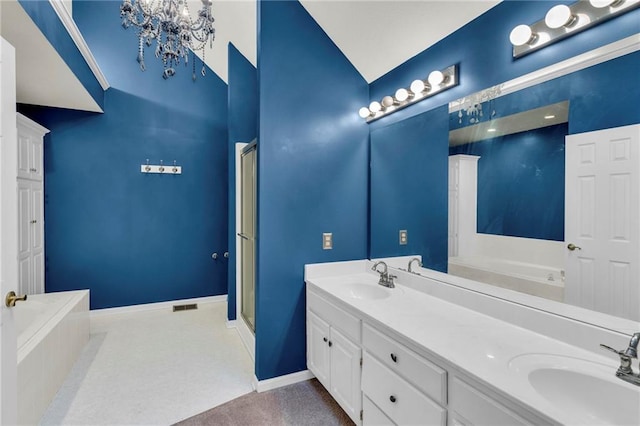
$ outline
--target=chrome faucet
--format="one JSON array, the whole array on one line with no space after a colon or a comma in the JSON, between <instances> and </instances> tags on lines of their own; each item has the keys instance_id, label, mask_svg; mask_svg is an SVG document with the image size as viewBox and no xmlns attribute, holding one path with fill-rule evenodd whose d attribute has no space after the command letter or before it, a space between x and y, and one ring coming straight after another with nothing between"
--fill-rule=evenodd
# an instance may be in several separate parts
<instances>
[{"instance_id":1,"label":"chrome faucet","mask_svg":"<svg viewBox=\"0 0 640 426\"><path fill-rule=\"evenodd\" d=\"M417 261L418 267L422 267L422 263L420 259L417 257L415 257L411 259L408 264L408 272L413 273L418 273L412 271L412 263Z\"/></svg>"},{"instance_id":2,"label":"chrome faucet","mask_svg":"<svg viewBox=\"0 0 640 426\"><path fill-rule=\"evenodd\" d=\"M632 359L637 359L637 349L640 338L640 332L637 333L634 333L630 340L628 348L624 351L618 351L604 344L600 344L601 347L617 354L620 358L620 366L616 372L616 376L625 381L640 387L640 374L634 374L632 367Z\"/></svg>"},{"instance_id":3,"label":"chrome faucet","mask_svg":"<svg viewBox=\"0 0 640 426\"><path fill-rule=\"evenodd\" d=\"M379 284L385 287L391 288L395 288L394 279L398 276L388 274L388 269L386 263L382 261L378 261L372 266L372 270L380 274L380 279L378 283ZM376 268L381 264L384 268L381 272Z\"/></svg>"}]
</instances>

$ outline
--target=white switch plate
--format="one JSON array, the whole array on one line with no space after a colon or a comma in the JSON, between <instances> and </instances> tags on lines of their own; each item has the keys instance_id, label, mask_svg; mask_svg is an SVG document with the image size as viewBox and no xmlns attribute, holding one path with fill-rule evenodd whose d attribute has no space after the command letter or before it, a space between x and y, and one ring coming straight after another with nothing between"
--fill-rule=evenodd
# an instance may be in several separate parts
<instances>
[{"instance_id":1,"label":"white switch plate","mask_svg":"<svg viewBox=\"0 0 640 426\"><path fill-rule=\"evenodd\" d=\"M408 241L408 239L407 230L400 230L399 233L399 244L402 245L406 245Z\"/></svg>"},{"instance_id":2,"label":"white switch plate","mask_svg":"<svg viewBox=\"0 0 640 426\"><path fill-rule=\"evenodd\" d=\"M332 233L323 233L323 248L324 250L328 250L332 249Z\"/></svg>"}]
</instances>

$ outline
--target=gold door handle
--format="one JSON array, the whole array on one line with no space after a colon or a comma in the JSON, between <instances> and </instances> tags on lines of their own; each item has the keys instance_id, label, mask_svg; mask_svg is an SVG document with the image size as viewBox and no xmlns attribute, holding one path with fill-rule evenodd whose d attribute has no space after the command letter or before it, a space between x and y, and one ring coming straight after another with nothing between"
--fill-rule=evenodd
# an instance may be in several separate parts
<instances>
[{"instance_id":1,"label":"gold door handle","mask_svg":"<svg viewBox=\"0 0 640 426\"><path fill-rule=\"evenodd\" d=\"M26 301L27 299L27 295L17 296L15 292L14 291L10 291L7 295L5 299L5 303L7 307L14 307L17 301Z\"/></svg>"},{"instance_id":2,"label":"gold door handle","mask_svg":"<svg viewBox=\"0 0 640 426\"><path fill-rule=\"evenodd\" d=\"M567 246L567 248L571 251L577 250L581 250L581 247L574 245L576 244L570 243Z\"/></svg>"}]
</instances>

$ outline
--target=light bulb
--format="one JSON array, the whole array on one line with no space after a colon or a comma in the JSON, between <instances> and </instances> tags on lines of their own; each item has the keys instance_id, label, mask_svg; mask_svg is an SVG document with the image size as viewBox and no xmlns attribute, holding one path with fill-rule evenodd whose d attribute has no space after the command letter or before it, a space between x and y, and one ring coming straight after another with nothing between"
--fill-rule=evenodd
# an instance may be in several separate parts
<instances>
[{"instance_id":1,"label":"light bulb","mask_svg":"<svg viewBox=\"0 0 640 426\"><path fill-rule=\"evenodd\" d=\"M359 116L364 119L369 117L371 114L370 110L366 107L363 107L359 109Z\"/></svg>"},{"instance_id":2,"label":"light bulb","mask_svg":"<svg viewBox=\"0 0 640 426\"><path fill-rule=\"evenodd\" d=\"M407 100L409 96L409 94L407 90L403 88L399 88L395 93L395 99L400 102L403 102Z\"/></svg>"},{"instance_id":3,"label":"light bulb","mask_svg":"<svg viewBox=\"0 0 640 426\"><path fill-rule=\"evenodd\" d=\"M386 95L388 96L383 97L381 102L384 107L386 108L390 107L394 105L394 101L393 97Z\"/></svg>"},{"instance_id":4,"label":"light bulb","mask_svg":"<svg viewBox=\"0 0 640 426\"><path fill-rule=\"evenodd\" d=\"M410 86L410 90L415 94L419 94L423 92L425 88L425 86L424 81L418 79L413 81Z\"/></svg>"},{"instance_id":5,"label":"light bulb","mask_svg":"<svg viewBox=\"0 0 640 426\"><path fill-rule=\"evenodd\" d=\"M545 22L548 27L554 29L560 28L564 26L569 26L575 22L576 18L571 12L571 10L568 6L564 5L556 5L550 9L547 13L545 17Z\"/></svg>"},{"instance_id":6,"label":"light bulb","mask_svg":"<svg viewBox=\"0 0 640 426\"><path fill-rule=\"evenodd\" d=\"M620 0L589 0L589 1L591 5L592 6L596 8L603 8L615 5L621 2Z\"/></svg>"},{"instance_id":7,"label":"light bulb","mask_svg":"<svg viewBox=\"0 0 640 426\"><path fill-rule=\"evenodd\" d=\"M374 113L381 111L382 107L380 103L376 101L372 101L369 106L369 110Z\"/></svg>"},{"instance_id":8,"label":"light bulb","mask_svg":"<svg viewBox=\"0 0 640 426\"><path fill-rule=\"evenodd\" d=\"M429 74L428 79L428 81L431 86L435 88L436 87L440 85L444 80L444 76L442 72L440 71L433 71Z\"/></svg>"},{"instance_id":9,"label":"light bulb","mask_svg":"<svg viewBox=\"0 0 640 426\"><path fill-rule=\"evenodd\" d=\"M535 36L532 31L530 27L527 25L522 24L517 26L511 31L510 36L510 42L515 46L521 46L526 44L530 44L531 42L535 40Z\"/></svg>"}]
</instances>

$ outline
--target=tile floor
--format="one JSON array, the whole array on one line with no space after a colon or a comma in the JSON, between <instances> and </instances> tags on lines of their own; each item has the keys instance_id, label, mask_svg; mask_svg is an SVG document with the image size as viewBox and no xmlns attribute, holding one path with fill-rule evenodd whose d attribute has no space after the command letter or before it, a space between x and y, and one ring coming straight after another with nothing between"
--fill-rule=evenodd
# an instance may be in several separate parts
<instances>
[{"instance_id":1,"label":"tile floor","mask_svg":"<svg viewBox=\"0 0 640 426\"><path fill-rule=\"evenodd\" d=\"M226 302L199 304L199 310L172 313L169 309L132 313L119 313L92 318L91 339L41 420L42 425L115 425L172 424L252 391L253 364L235 329L228 329L225 324Z\"/></svg>"}]
</instances>

